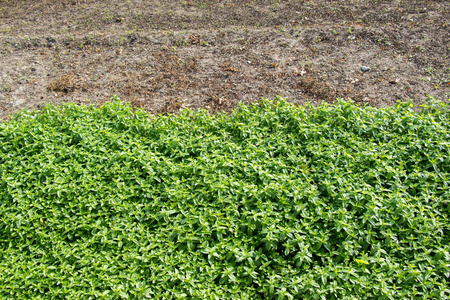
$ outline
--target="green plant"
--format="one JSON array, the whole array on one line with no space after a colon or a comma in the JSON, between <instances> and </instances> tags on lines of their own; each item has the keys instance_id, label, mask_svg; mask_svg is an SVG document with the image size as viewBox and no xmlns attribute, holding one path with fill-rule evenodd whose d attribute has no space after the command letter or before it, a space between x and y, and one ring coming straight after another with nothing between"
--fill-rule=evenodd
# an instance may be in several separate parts
<instances>
[{"instance_id":1,"label":"green plant","mask_svg":"<svg viewBox=\"0 0 450 300\"><path fill-rule=\"evenodd\" d=\"M428 66L427 70L424 72L429 75L433 75L434 74L436 70L431 66Z\"/></svg>"},{"instance_id":2,"label":"green plant","mask_svg":"<svg viewBox=\"0 0 450 300\"><path fill-rule=\"evenodd\" d=\"M225 299L410 299L415 298L442 299L449 297L450 253L449 201L450 125L448 104L430 101L415 113L410 103L399 103L393 108L360 107L351 102L339 101L333 105L295 107L280 98L249 106L241 105L230 115L187 110L178 115L152 117L114 98L112 102L98 108L70 104L58 107L48 106L40 112L21 112L6 123L0 123L0 298L40 298Z\"/></svg>"}]
</instances>

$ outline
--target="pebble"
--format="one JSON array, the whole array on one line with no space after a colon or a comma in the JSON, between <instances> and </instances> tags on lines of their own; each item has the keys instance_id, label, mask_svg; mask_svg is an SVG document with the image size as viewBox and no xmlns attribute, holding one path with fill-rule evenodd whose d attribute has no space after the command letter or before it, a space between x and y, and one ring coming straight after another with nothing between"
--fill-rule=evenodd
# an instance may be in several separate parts
<instances>
[{"instance_id":1,"label":"pebble","mask_svg":"<svg viewBox=\"0 0 450 300\"><path fill-rule=\"evenodd\" d=\"M390 79L389 82L391 84L398 84L399 83L398 79Z\"/></svg>"},{"instance_id":2,"label":"pebble","mask_svg":"<svg viewBox=\"0 0 450 300\"><path fill-rule=\"evenodd\" d=\"M370 68L366 66L362 66L361 69L362 72L367 72L371 70Z\"/></svg>"}]
</instances>

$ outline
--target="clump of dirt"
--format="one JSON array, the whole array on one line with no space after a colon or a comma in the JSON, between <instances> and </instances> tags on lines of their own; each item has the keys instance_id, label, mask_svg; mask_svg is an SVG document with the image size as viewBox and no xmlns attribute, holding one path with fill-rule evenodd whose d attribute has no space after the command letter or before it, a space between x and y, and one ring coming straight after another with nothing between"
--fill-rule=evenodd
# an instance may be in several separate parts
<instances>
[{"instance_id":1,"label":"clump of dirt","mask_svg":"<svg viewBox=\"0 0 450 300\"><path fill-rule=\"evenodd\" d=\"M301 77L299 81L299 86L302 91L308 96L314 99L321 100L329 102L333 102L339 95L337 89L331 86L324 80L315 74L311 74L310 76L305 77ZM343 93L340 94L343 95Z\"/></svg>"},{"instance_id":2,"label":"clump of dirt","mask_svg":"<svg viewBox=\"0 0 450 300\"><path fill-rule=\"evenodd\" d=\"M46 87L50 91L57 92L61 92L67 94L73 92L77 89L81 88L85 89L85 87L82 81L78 80L77 77L71 74L65 74L53 81Z\"/></svg>"},{"instance_id":3,"label":"clump of dirt","mask_svg":"<svg viewBox=\"0 0 450 300\"><path fill-rule=\"evenodd\" d=\"M57 104L65 102L104 104L114 94L136 106L156 114L176 113L187 107L208 109L211 113L231 111L239 103L258 102L262 97L273 98L278 94L296 104L330 102L341 98L375 106L391 106L398 100L413 100L418 106L431 96L444 101L450 99L450 5L448 1L325 1L271 0L251 1L205 0L177 1L61 0L34 1L28 0L0 1L0 118L5 120L21 109L38 109L48 102ZM361 66L368 66L371 70L363 73Z\"/></svg>"}]
</instances>

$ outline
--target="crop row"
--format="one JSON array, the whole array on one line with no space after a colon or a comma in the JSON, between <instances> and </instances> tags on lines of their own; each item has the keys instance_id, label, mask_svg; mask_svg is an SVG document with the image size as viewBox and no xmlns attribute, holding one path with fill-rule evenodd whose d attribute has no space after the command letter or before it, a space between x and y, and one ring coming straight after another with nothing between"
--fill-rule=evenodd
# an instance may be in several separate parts
<instances>
[{"instance_id":1,"label":"crop row","mask_svg":"<svg viewBox=\"0 0 450 300\"><path fill-rule=\"evenodd\" d=\"M204 111L187 110L178 115L152 117L141 111L136 111L116 98L99 108L71 105L49 106L39 113L21 112L11 122L0 124L0 292L1 298L136 299L393 299L420 298L437 299L449 297L450 255L449 201L450 197L450 106L431 100L416 113L408 102L389 108L360 107L351 102L339 101L332 105L295 107L280 98L248 106L242 105L230 115L222 114L211 116Z\"/></svg>"}]
</instances>

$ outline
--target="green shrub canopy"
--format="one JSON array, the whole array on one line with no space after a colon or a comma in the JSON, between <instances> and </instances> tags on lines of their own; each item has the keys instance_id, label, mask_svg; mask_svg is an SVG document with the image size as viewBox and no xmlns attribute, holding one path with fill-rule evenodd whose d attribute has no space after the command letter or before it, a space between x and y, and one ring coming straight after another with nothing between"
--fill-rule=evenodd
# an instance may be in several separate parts
<instances>
[{"instance_id":1,"label":"green shrub canopy","mask_svg":"<svg viewBox=\"0 0 450 300\"><path fill-rule=\"evenodd\" d=\"M222 114L210 116L204 111L187 110L178 115L152 117L115 99L99 108L71 105L48 107L39 113L22 112L11 121L0 125L0 297L14 299L121 299L404 299L419 298L438 299L449 298L450 254L449 202L450 196L450 129L449 106L432 100L418 112L412 111L411 102L399 103L393 108L359 107L351 102L338 101L333 105L295 107L278 97L275 101L264 100L256 106L241 106L231 115Z\"/></svg>"}]
</instances>

